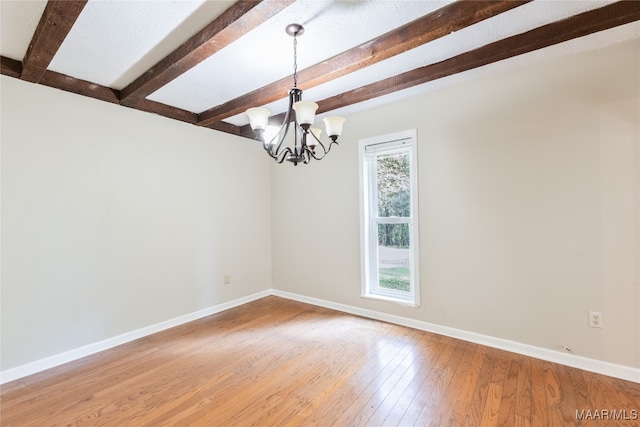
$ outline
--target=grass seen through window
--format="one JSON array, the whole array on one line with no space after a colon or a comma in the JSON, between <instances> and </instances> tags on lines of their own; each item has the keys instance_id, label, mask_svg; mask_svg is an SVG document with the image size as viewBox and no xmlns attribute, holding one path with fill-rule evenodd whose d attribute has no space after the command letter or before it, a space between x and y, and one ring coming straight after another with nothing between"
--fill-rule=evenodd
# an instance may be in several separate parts
<instances>
[{"instance_id":1,"label":"grass seen through window","mask_svg":"<svg viewBox=\"0 0 640 427\"><path fill-rule=\"evenodd\" d=\"M380 268L379 275L379 286L384 288L397 290L405 292L410 292L410 271L408 266L406 267L402 267Z\"/></svg>"}]
</instances>

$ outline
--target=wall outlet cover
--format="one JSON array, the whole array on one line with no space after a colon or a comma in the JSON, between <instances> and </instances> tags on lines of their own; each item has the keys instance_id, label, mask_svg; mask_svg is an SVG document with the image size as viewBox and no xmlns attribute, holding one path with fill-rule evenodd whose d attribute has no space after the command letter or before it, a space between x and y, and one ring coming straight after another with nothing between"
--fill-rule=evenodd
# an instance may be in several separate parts
<instances>
[{"instance_id":1,"label":"wall outlet cover","mask_svg":"<svg viewBox=\"0 0 640 427\"><path fill-rule=\"evenodd\" d=\"M603 317L601 312L591 311L589 311L589 326L591 327L598 328L602 328L603 326Z\"/></svg>"}]
</instances>

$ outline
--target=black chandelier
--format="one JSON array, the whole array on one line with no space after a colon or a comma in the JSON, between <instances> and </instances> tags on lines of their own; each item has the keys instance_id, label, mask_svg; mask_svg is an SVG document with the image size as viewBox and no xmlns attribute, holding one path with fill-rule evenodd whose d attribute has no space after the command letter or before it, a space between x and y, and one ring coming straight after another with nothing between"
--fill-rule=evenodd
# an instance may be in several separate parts
<instances>
[{"instance_id":1,"label":"black chandelier","mask_svg":"<svg viewBox=\"0 0 640 427\"><path fill-rule=\"evenodd\" d=\"M314 102L302 101L302 90L297 87L297 37L304 33L303 25L291 24L286 27L286 33L293 37L293 72L294 86L289 91L289 99L288 108L279 131L267 142L265 138L265 131L267 127L270 111L263 107L249 108L246 112L249 118L251 128L262 143L265 150L278 164L286 160L296 165L300 163L308 164L312 159L321 160L329 152L333 144L337 144L345 119L341 117L327 117L323 119L330 141L326 147L320 140L321 130L317 128L312 128L318 104ZM284 145L284 141L287 136L292 120L295 128L293 146Z\"/></svg>"}]
</instances>

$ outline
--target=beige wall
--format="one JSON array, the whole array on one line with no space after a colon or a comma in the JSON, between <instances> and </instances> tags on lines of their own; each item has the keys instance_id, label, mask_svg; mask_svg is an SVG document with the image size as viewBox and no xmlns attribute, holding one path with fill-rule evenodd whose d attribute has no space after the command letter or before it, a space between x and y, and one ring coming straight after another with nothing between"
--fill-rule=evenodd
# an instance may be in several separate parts
<instances>
[{"instance_id":1,"label":"beige wall","mask_svg":"<svg viewBox=\"0 0 640 427\"><path fill-rule=\"evenodd\" d=\"M274 165L254 142L1 76L2 204L1 370L7 369L270 288L389 313L551 349L567 344L579 355L640 368L639 218L640 156L639 45L635 42L596 52L574 56L466 84L348 117L341 144L325 160L306 166ZM414 308L360 298L360 266L357 140L417 127L419 150L422 307ZM587 311L603 311L605 329L588 328ZM232 275L232 285L222 285L224 273Z\"/></svg>"},{"instance_id":2,"label":"beige wall","mask_svg":"<svg viewBox=\"0 0 640 427\"><path fill-rule=\"evenodd\" d=\"M1 122L2 160L2 259L1 330L2 366L4 370L254 293L271 288L269 163L259 146L247 140L41 86L2 76L2 111ZM223 285L223 274L232 274L232 284Z\"/></svg>"},{"instance_id":3,"label":"beige wall","mask_svg":"<svg viewBox=\"0 0 640 427\"><path fill-rule=\"evenodd\" d=\"M637 41L598 51L572 56L442 90L404 102L352 115L347 120L341 144L323 162L297 167L271 165L273 284L275 289L389 313L551 349L569 345L577 355L640 368L640 295L638 290L639 236L638 228L640 111L639 102L639 45ZM420 196L420 262L422 307L414 308L360 298L360 268L357 140L413 128L418 128ZM587 326L588 310L603 311L604 329L594 329Z\"/></svg>"}]
</instances>

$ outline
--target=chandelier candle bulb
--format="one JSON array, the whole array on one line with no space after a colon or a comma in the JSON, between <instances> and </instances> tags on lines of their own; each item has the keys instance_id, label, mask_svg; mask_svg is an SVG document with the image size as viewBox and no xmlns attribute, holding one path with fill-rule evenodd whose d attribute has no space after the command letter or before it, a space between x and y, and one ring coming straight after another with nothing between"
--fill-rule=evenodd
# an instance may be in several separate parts
<instances>
[{"instance_id":1,"label":"chandelier candle bulb","mask_svg":"<svg viewBox=\"0 0 640 427\"><path fill-rule=\"evenodd\" d=\"M342 117L330 116L332 117L325 117L323 120L325 124L327 134L331 137L335 137L336 139L341 135L344 121L346 119Z\"/></svg>"},{"instance_id":2,"label":"chandelier candle bulb","mask_svg":"<svg viewBox=\"0 0 640 427\"><path fill-rule=\"evenodd\" d=\"M318 143L315 139L319 140L322 132L322 130L318 128L311 128L310 131L313 136L307 140L307 146L314 150Z\"/></svg>"},{"instance_id":3,"label":"chandelier candle bulb","mask_svg":"<svg viewBox=\"0 0 640 427\"><path fill-rule=\"evenodd\" d=\"M255 131L258 130L265 130L267 126L268 120L269 115L270 117L270 112L268 109L261 107L249 108L246 112L249 118L251 128Z\"/></svg>"},{"instance_id":4,"label":"chandelier candle bulb","mask_svg":"<svg viewBox=\"0 0 640 427\"><path fill-rule=\"evenodd\" d=\"M294 111L295 109L297 122L301 125L305 124L309 125L313 124L315 117L315 113L318 107L318 103L307 101L297 101L293 106Z\"/></svg>"}]
</instances>

